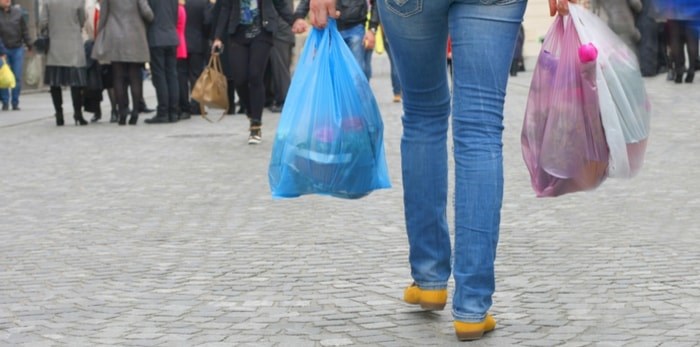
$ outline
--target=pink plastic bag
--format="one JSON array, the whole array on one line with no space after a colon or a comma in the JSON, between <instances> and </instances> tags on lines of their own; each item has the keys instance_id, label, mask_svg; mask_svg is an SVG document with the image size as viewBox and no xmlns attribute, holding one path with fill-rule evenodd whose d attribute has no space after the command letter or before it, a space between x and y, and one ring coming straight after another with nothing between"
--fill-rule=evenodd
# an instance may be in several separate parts
<instances>
[{"instance_id":1,"label":"pink plastic bag","mask_svg":"<svg viewBox=\"0 0 700 347\"><path fill-rule=\"evenodd\" d=\"M558 16L547 34L535 68L530 90L521 137L523 156L531 177L531 184L538 197L553 197L573 192L594 189L605 180L608 166L609 154L605 135L601 121L599 102L596 85L596 62L590 54L579 54L581 42L570 17Z\"/></svg>"}]
</instances>

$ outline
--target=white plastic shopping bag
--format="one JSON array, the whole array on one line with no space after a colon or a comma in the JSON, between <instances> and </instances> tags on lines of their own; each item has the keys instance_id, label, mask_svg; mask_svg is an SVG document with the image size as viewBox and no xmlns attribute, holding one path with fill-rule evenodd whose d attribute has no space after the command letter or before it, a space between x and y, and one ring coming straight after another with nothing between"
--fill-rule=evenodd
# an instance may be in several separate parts
<instances>
[{"instance_id":1,"label":"white plastic shopping bag","mask_svg":"<svg viewBox=\"0 0 700 347\"><path fill-rule=\"evenodd\" d=\"M600 105L601 117L610 153L608 177L629 178L637 174L642 166L650 128L651 104L647 95L636 55L600 18L578 5L570 4L570 13L582 44L592 43L599 51L596 75Z\"/></svg>"}]
</instances>

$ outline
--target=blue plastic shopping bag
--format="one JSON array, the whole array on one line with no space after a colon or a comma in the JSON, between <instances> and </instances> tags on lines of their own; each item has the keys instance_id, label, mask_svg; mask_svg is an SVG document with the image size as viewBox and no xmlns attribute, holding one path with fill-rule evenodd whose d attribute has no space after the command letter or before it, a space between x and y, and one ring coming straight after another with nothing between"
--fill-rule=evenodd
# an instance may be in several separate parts
<instances>
[{"instance_id":1,"label":"blue plastic shopping bag","mask_svg":"<svg viewBox=\"0 0 700 347\"><path fill-rule=\"evenodd\" d=\"M335 21L331 20L325 30L312 29L302 53L288 93L275 138L269 170L269 181L273 197L288 198L309 194L320 194L343 198L353 199L362 197L377 189L390 188L390 184L383 145L383 124L376 101L365 76L337 29Z\"/></svg>"}]
</instances>

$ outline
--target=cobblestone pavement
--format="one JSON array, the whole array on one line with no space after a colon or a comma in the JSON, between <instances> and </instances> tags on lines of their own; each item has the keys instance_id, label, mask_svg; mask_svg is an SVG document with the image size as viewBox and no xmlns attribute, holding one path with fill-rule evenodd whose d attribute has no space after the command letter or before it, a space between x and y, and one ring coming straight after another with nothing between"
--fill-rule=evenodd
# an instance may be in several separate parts
<instances>
[{"instance_id":1,"label":"cobblestone pavement","mask_svg":"<svg viewBox=\"0 0 700 347\"><path fill-rule=\"evenodd\" d=\"M511 80L508 92L505 135L506 189L493 312L498 321L498 328L481 341L461 344L454 338L449 311L427 313L401 302L402 289L410 283L401 198L399 163L400 106L391 102L386 56L375 57L374 87L385 118L387 155L394 187L354 202L315 196L273 202L267 184L267 167L277 115L265 114L264 144L256 147L246 145L246 119L236 115L214 125L197 118L172 125L121 127L103 122L85 127L54 127L48 93L24 96L22 112L0 112L0 345L55 346L131 345L146 346L333 346L356 345L403 346L416 345L527 346L699 346L700 333L700 120L700 90L698 85L672 85L661 76L646 81L656 109L653 121L653 131L645 169L634 180L609 180L596 191L549 199L535 199L520 153L519 137L530 74L525 73ZM149 105L155 105L149 83Z\"/></svg>"}]
</instances>

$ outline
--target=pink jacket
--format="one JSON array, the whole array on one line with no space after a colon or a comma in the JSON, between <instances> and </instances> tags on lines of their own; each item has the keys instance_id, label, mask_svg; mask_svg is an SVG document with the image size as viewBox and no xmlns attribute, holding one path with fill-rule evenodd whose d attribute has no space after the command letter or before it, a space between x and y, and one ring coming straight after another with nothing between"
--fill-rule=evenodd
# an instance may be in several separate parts
<instances>
[{"instance_id":1,"label":"pink jacket","mask_svg":"<svg viewBox=\"0 0 700 347\"><path fill-rule=\"evenodd\" d=\"M178 11L177 30L179 40L179 44L177 48L177 59L186 59L188 56L187 52L187 48L185 36L186 18L186 13L184 5L180 4L178 7Z\"/></svg>"}]
</instances>

